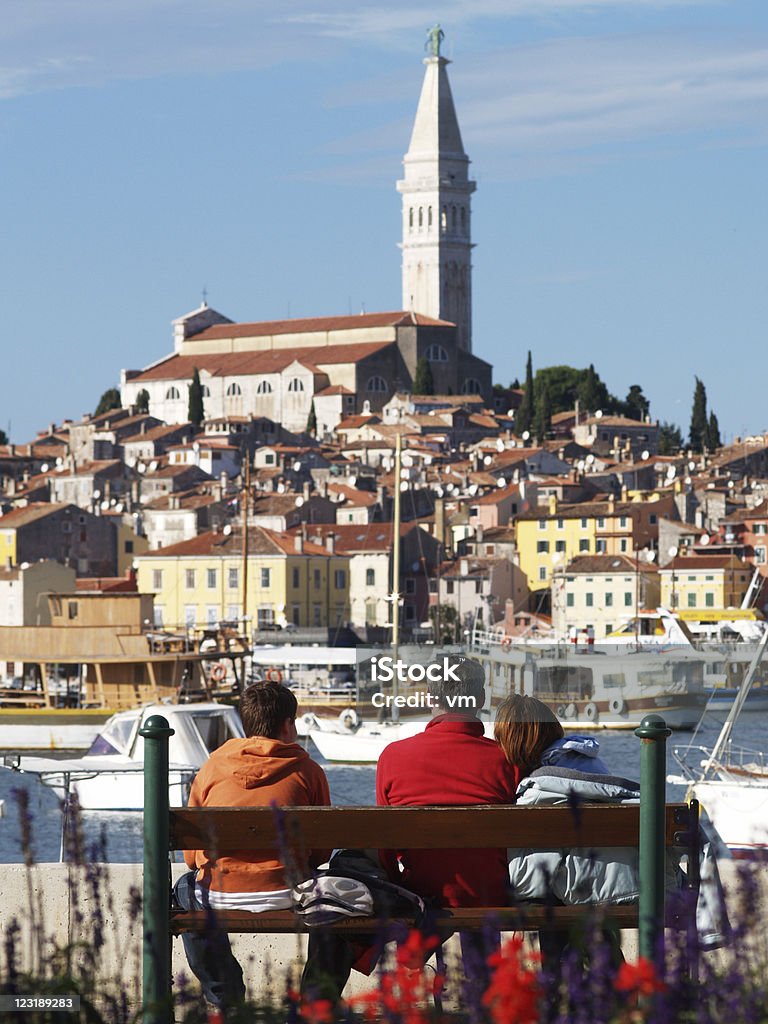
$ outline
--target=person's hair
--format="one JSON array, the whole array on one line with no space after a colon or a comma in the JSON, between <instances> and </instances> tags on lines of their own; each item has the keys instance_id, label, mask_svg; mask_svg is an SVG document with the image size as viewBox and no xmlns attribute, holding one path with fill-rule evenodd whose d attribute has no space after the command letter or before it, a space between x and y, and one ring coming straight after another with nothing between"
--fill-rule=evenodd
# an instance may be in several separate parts
<instances>
[{"instance_id":1,"label":"person's hair","mask_svg":"<svg viewBox=\"0 0 768 1024\"><path fill-rule=\"evenodd\" d=\"M543 702L532 696L513 694L504 699L498 707L496 713L494 735L508 761L526 774L540 765L543 751L554 742L564 736L564 730L553 711Z\"/></svg>"},{"instance_id":2,"label":"person's hair","mask_svg":"<svg viewBox=\"0 0 768 1024\"><path fill-rule=\"evenodd\" d=\"M439 668L439 678L434 680L427 676L428 693L436 699L440 710L459 713L478 713L485 703L485 675L483 667L478 661L462 656L450 655L445 658L437 659L430 664ZM445 666L450 667L450 671L444 671ZM451 678L455 674L457 679Z\"/></svg>"},{"instance_id":3,"label":"person's hair","mask_svg":"<svg viewBox=\"0 0 768 1024\"><path fill-rule=\"evenodd\" d=\"M249 685L242 694L239 707L241 719L246 736L260 736L277 739L286 720L295 720L298 707L295 695L285 685L272 681L264 681Z\"/></svg>"}]
</instances>

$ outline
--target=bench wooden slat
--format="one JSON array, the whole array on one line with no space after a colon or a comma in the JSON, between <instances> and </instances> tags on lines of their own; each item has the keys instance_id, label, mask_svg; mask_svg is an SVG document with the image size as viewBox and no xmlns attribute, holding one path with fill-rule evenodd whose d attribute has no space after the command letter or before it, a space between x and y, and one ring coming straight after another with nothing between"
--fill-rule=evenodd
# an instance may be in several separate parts
<instances>
[{"instance_id":1,"label":"bench wooden slat","mask_svg":"<svg viewBox=\"0 0 768 1024\"><path fill-rule=\"evenodd\" d=\"M567 929L574 924L597 918L621 928L637 928L638 904L618 905L592 905L551 907L536 905L522 907L478 908L457 908L451 911L439 911L432 920L441 930L478 929L492 922L502 930L515 931L558 929ZM266 912L256 914L240 910L222 910L213 912L216 927L227 932L258 933L306 933L311 931L301 919L288 910ZM334 930L350 933L382 933L387 927L399 923L412 926L414 919L400 918L395 921L386 921L369 918L350 918L327 926ZM206 911L188 911L171 915L171 931L176 935L186 932L205 932L211 928L211 917Z\"/></svg>"},{"instance_id":2,"label":"bench wooden slat","mask_svg":"<svg viewBox=\"0 0 768 1024\"><path fill-rule=\"evenodd\" d=\"M318 848L400 848L423 849L508 847L521 846L538 850L562 846L598 847L639 845L639 805L584 805L575 810L566 806L361 807L243 808L179 808L170 811L170 850L210 849L223 853L242 850L279 848L287 842ZM667 805L665 823L665 845L681 845L680 832L685 830L689 812L686 804Z\"/></svg>"}]
</instances>

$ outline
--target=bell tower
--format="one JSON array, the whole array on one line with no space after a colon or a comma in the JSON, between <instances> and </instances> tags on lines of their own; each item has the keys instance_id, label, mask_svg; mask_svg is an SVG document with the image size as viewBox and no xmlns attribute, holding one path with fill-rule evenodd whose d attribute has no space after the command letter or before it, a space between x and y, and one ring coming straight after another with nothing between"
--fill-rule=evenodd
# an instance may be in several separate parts
<instances>
[{"instance_id":1,"label":"bell tower","mask_svg":"<svg viewBox=\"0 0 768 1024\"><path fill-rule=\"evenodd\" d=\"M439 53L444 34L437 24L428 33L426 69L408 151L404 158L404 176L396 185L402 196L402 308L452 322L457 325L459 346L469 352L471 348L471 221L470 198L477 184L469 178L469 160L464 150L446 69L449 61Z\"/></svg>"}]
</instances>

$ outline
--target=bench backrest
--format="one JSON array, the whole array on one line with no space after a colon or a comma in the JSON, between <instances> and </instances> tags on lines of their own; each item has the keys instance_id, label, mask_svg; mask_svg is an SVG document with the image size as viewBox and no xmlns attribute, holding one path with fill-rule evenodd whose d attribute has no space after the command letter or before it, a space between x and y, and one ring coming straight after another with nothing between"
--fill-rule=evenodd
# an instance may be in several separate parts
<instances>
[{"instance_id":1,"label":"bench backrest","mask_svg":"<svg viewBox=\"0 0 768 1024\"><path fill-rule=\"evenodd\" d=\"M640 808L637 804L614 805L546 806L362 807L222 808L183 808L170 810L170 850L210 849L220 853L253 849L276 849L297 843L318 848L353 848L430 849L516 847L539 849L578 847L639 846ZM695 806L676 804L665 807L664 846L692 846L698 824Z\"/></svg>"}]
</instances>

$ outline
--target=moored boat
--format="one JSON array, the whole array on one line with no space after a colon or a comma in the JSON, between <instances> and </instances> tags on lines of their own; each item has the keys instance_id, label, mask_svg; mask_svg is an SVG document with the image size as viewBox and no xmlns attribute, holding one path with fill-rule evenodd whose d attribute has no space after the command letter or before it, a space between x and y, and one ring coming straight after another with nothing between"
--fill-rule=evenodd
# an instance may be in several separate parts
<instances>
[{"instance_id":1,"label":"moored boat","mask_svg":"<svg viewBox=\"0 0 768 1024\"><path fill-rule=\"evenodd\" d=\"M713 747L709 749L693 743L673 750L673 755L683 771L682 777L672 776L669 781L688 785L688 794L699 801L713 826L734 857L765 856L768 849L768 751L746 750L733 744L733 730L746 706L751 687L763 667L768 641L768 632L753 649L753 656L732 706Z\"/></svg>"},{"instance_id":2,"label":"moored boat","mask_svg":"<svg viewBox=\"0 0 768 1024\"><path fill-rule=\"evenodd\" d=\"M565 643L533 649L485 641L472 655L487 666L490 713L510 692L535 696L552 708L566 729L635 729L647 713L661 714L672 729L692 729L699 720L708 698L704 685L704 657L691 648L683 647L666 650L629 650L619 644L581 650Z\"/></svg>"},{"instance_id":3,"label":"moored boat","mask_svg":"<svg viewBox=\"0 0 768 1024\"><path fill-rule=\"evenodd\" d=\"M244 735L239 715L235 707L208 702L187 705L152 704L114 714L99 732L87 753L80 758L60 759L20 756L6 757L5 767L11 770L37 774L43 783L54 789L64 802L75 796L80 807L86 810L140 810L144 807L143 774L144 741L139 732L152 715L163 715L174 731L169 741L170 774L169 793L172 805L185 805L192 778L211 753L228 739Z\"/></svg>"}]
</instances>

